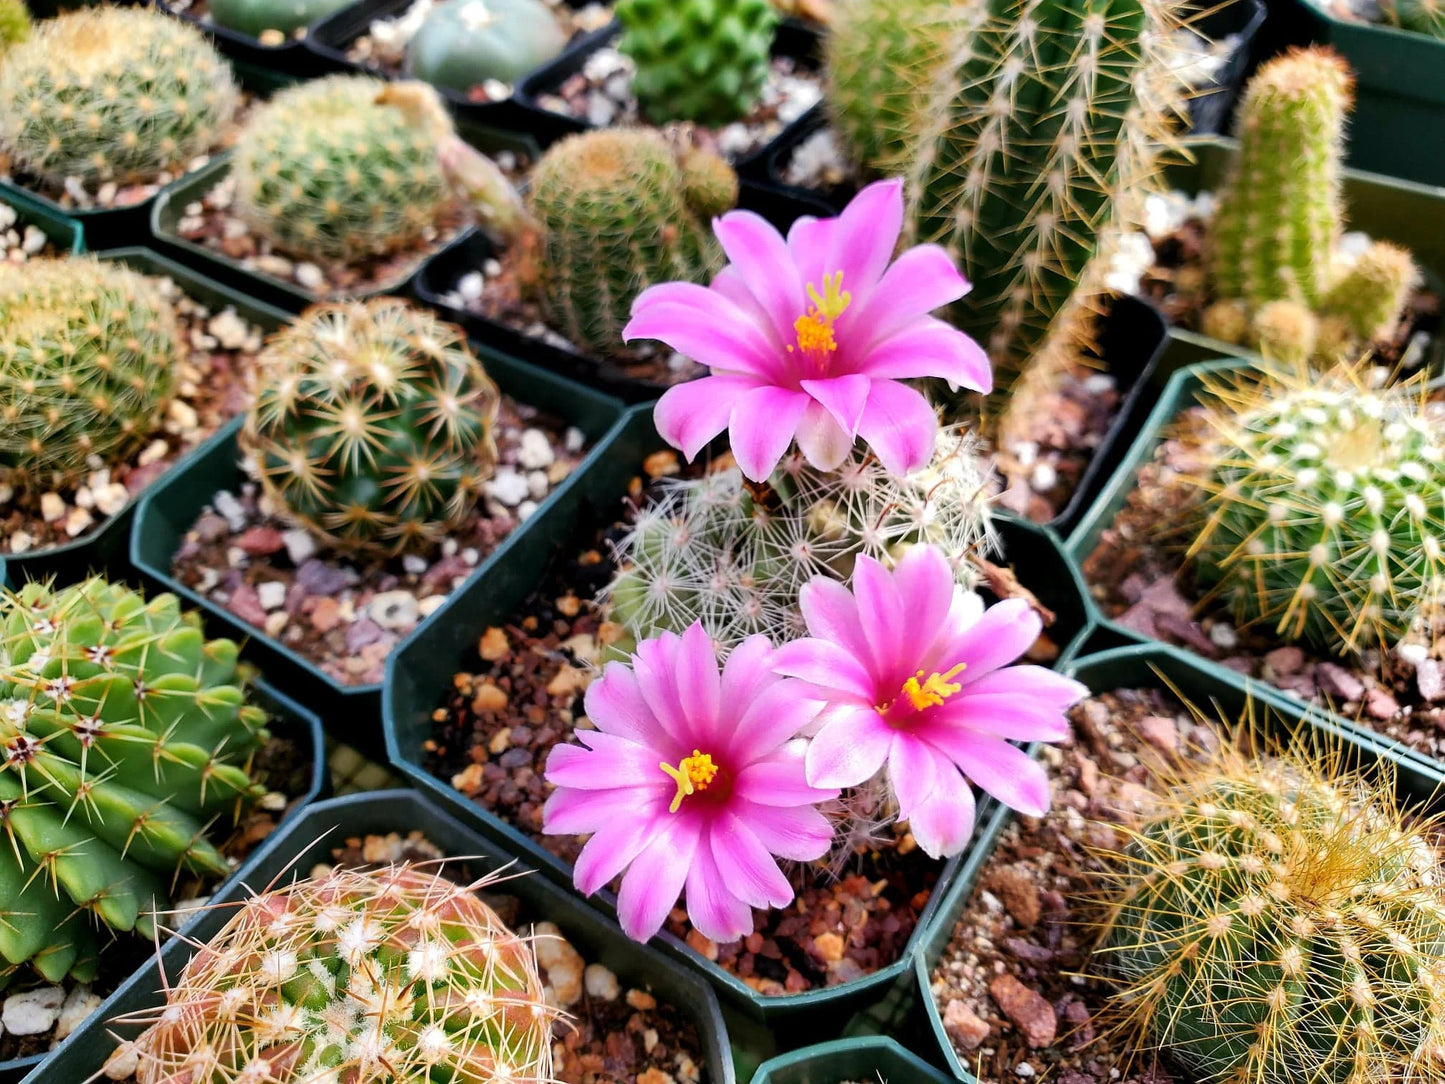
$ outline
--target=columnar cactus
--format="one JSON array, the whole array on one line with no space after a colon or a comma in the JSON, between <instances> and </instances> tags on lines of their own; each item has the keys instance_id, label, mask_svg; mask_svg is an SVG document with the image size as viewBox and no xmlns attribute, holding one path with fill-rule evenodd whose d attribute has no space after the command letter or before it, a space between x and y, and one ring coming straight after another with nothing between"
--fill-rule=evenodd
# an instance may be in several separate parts
<instances>
[{"instance_id":1,"label":"columnar cactus","mask_svg":"<svg viewBox=\"0 0 1445 1084\"><path fill-rule=\"evenodd\" d=\"M428 548L466 520L497 460L492 434L500 393L467 346L461 330L395 298L316 306L269 341L259 363L270 376L247 417L241 436L242 447L254 456L263 488L287 516L339 552L387 555Z\"/></svg>"},{"instance_id":2,"label":"columnar cactus","mask_svg":"<svg viewBox=\"0 0 1445 1084\"><path fill-rule=\"evenodd\" d=\"M0 740L5 752L0 777L0 908L0 947L6 981L25 964L49 981L94 979L99 941L93 926L153 936L155 908L166 909L176 873L185 870L220 878L229 872L228 862L206 838L210 826L263 794L248 774L250 757L266 737L264 710L247 704L237 665L237 646L229 640L206 640L196 615L182 613L176 596L164 593L147 602L128 587L95 578L62 590L35 582L0 598Z\"/></svg>"},{"instance_id":3,"label":"columnar cactus","mask_svg":"<svg viewBox=\"0 0 1445 1084\"><path fill-rule=\"evenodd\" d=\"M1408 631L1417 615L1432 609L1445 581L1445 432L1425 413L1418 385L1372 390L1342 369L1324 377L1257 378L1237 387L1214 387L1204 454L1207 465L1197 536L1191 548L1198 578L1229 604L1238 622L1266 624L1279 635L1337 653L1391 645Z\"/></svg>"},{"instance_id":4,"label":"columnar cactus","mask_svg":"<svg viewBox=\"0 0 1445 1084\"><path fill-rule=\"evenodd\" d=\"M155 282L116 263L102 263L89 256L0 265L0 471L10 484L31 489L73 480L87 470L87 458L94 455L112 464L137 450L159 423L174 386L174 366L186 351L172 308Z\"/></svg>"},{"instance_id":5,"label":"columnar cactus","mask_svg":"<svg viewBox=\"0 0 1445 1084\"><path fill-rule=\"evenodd\" d=\"M446 0L432 8L407 47L405 69L408 76L463 93L491 79L511 84L557 56L567 44L567 36L550 7L541 0Z\"/></svg>"},{"instance_id":6,"label":"columnar cactus","mask_svg":"<svg viewBox=\"0 0 1445 1084\"><path fill-rule=\"evenodd\" d=\"M232 167L239 210L255 231L281 249L305 257L346 263L397 251L417 243L452 206L454 198L439 158L442 142L452 134L441 105L419 116L409 101L405 106L392 102L396 91L381 80L358 76L334 75L283 90L253 114L237 142ZM425 84L414 84L415 93L436 96Z\"/></svg>"},{"instance_id":7,"label":"columnar cactus","mask_svg":"<svg viewBox=\"0 0 1445 1084\"><path fill-rule=\"evenodd\" d=\"M251 897L185 966L147 1030L112 1056L111 1063L134 1064L137 1084L322 1084L328 1082L491 1084L547 1084L551 1079L551 1026L559 1014L546 1003L532 944L511 931L475 893L489 884L458 885L410 865L372 871L335 870Z\"/></svg>"},{"instance_id":8,"label":"columnar cactus","mask_svg":"<svg viewBox=\"0 0 1445 1084\"><path fill-rule=\"evenodd\" d=\"M210 0L210 18L218 25L256 38L269 30L288 35L308 26L344 6L348 0Z\"/></svg>"},{"instance_id":9,"label":"columnar cactus","mask_svg":"<svg viewBox=\"0 0 1445 1084\"><path fill-rule=\"evenodd\" d=\"M618 0L614 13L625 29L618 48L636 63L634 89L642 109L653 122L690 121L718 127L744 116L758 99L770 69L771 47L779 15L767 0Z\"/></svg>"},{"instance_id":10,"label":"columnar cactus","mask_svg":"<svg viewBox=\"0 0 1445 1084\"><path fill-rule=\"evenodd\" d=\"M633 300L650 285L674 280L705 281L722 265L722 256L701 215L723 211L722 202L736 199L736 177L715 156L688 148L680 153L659 133L645 129L614 129L572 135L551 147L535 169L530 192L531 209L541 230L540 289L551 323L581 348L611 355L619 350ZM731 178L731 199L720 189ZM701 199L706 208L695 207L689 199Z\"/></svg>"},{"instance_id":11,"label":"columnar cactus","mask_svg":"<svg viewBox=\"0 0 1445 1084\"><path fill-rule=\"evenodd\" d=\"M1106 879L1108 911L1099 963L1121 985L1120 1002L1195 1079L1223 1084L1356 1084L1437 1080L1445 1069L1445 878L1434 842L1419 830L1405 827L1387 789L1358 780L1333 778L1308 760L1259 762L1234 753L1207 767L1189 771L1131 835L1124 853L1103 856L1113 864Z\"/></svg>"},{"instance_id":12,"label":"columnar cactus","mask_svg":"<svg viewBox=\"0 0 1445 1084\"><path fill-rule=\"evenodd\" d=\"M240 96L229 66L198 30L151 8L102 6L80 9L40 23L30 38L6 52L0 71L0 142L18 167L58 184L73 176L88 184L103 181L154 181L159 172L179 166L214 146L230 127Z\"/></svg>"}]
</instances>

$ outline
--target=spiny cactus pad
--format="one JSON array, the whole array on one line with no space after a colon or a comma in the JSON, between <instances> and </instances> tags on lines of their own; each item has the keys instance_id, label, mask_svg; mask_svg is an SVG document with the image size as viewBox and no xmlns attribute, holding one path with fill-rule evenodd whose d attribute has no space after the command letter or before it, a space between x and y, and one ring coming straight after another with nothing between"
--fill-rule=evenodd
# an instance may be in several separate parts
<instances>
[{"instance_id":1,"label":"spiny cactus pad","mask_svg":"<svg viewBox=\"0 0 1445 1084\"><path fill-rule=\"evenodd\" d=\"M338 551L388 555L429 548L466 519L497 459L492 434L500 395L456 327L393 297L314 307L269 342L260 363L272 376L259 393L241 434L241 445L255 457L264 490L291 518Z\"/></svg>"},{"instance_id":2,"label":"spiny cactus pad","mask_svg":"<svg viewBox=\"0 0 1445 1084\"><path fill-rule=\"evenodd\" d=\"M151 8L100 6L64 14L38 24L31 38L7 51L0 72L0 142L20 167L57 184L72 175L89 184L104 180L153 182L160 171L182 165L216 145L231 124L240 96L229 66L197 29Z\"/></svg>"},{"instance_id":3,"label":"spiny cactus pad","mask_svg":"<svg viewBox=\"0 0 1445 1084\"><path fill-rule=\"evenodd\" d=\"M98 942L93 925L152 936L154 907L166 908L175 874L182 869L221 878L231 867L206 836L212 825L263 794L248 773L250 757L266 736L264 710L246 703L233 641L206 639L196 615L183 613L174 594L146 600L126 586L95 578L61 590L35 582L0 597L0 738L5 753L0 778L0 948L6 979L27 964L49 981L95 978Z\"/></svg>"},{"instance_id":4,"label":"spiny cactus pad","mask_svg":"<svg viewBox=\"0 0 1445 1084\"><path fill-rule=\"evenodd\" d=\"M370 872L339 869L252 897L187 964L148 1028L121 1056L138 1056L138 1084L341 1084L501 1084L547 1084L551 1079L551 1026L558 1013L546 1005L532 944L511 931L475 893L488 882L463 887L410 865Z\"/></svg>"}]
</instances>

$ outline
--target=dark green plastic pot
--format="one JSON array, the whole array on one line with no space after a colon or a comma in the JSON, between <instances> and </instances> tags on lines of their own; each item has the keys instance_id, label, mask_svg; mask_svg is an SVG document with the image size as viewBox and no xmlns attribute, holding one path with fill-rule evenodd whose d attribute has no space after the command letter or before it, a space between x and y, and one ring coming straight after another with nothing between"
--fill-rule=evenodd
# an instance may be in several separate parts
<instances>
[{"instance_id":1,"label":"dark green plastic pot","mask_svg":"<svg viewBox=\"0 0 1445 1084\"><path fill-rule=\"evenodd\" d=\"M208 598L180 584L171 573L173 559L184 538L219 489L235 490L246 481L235 439L244 419L236 418L178 468L149 489L138 504L130 538L130 560L141 573L200 608L214 622L248 641L250 655L261 661L271 680L317 709L334 729L337 738L380 760L384 749L379 720L380 684L343 685L288 646L268 636ZM558 503L563 502L604 451L607 436L619 422L624 409L619 401L473 343L472 347L502 392L523 403L535 404L581 430L594 446L580 466L545 499L534 516L541 516ZM488 574L509 542L480 561L468 583ZM419 632L450 610L446 605L420 623ZM465 583L454 595L467 591Z\"/></svg>"},{"instance_id":2,"label":"dark green plastic pot","mask_svg":"<svg viewBox=\"0 0 1445 1084\"><path fill-rule=\"evenodd\" d=\"M218 50L238 67L253 67L273 72L288 79L310 79L337 71L337 67L326 58L306 49L304 41L289 36L281 45L263 45L254 34L221 26L208 19L202 19L166 0L156 0L156 6L162 11L196 27L212 39ZM324 19L318 18L310 24L309 29L318 25Z\"/></svg>"},{"instance_id":3,"label":"dark green plastic pot","mask_svg":"<svg viewBox=\"0 0 1445 1084\"><path fill-rule=\"evenodd\" d=\"M0 193L0 201L12 207L17 213L16 228L23 232L25 226L34 224L43 232L54 247L62 253L77 254L85 251L84 227L78 219L27 191L11 186Z\"/></svg>"},{"instance_id":4,"label":"dark green plastic pot","mask_svg":"<svg viewBox=\"0 0 1445 1084\"><path fill-rule=\"evenodd\" d=\"M122 575L130 570L126 542L140 499L132 498L119 512L105 520L97 528L72 541L55 546L8 555L8 570L15 583L55 576L70 580L91 571L105 570ZM98 258L122 263L142 273L171 278L184 294L216 312L230 306L244 319L270 332L290 319L286 313L259 302L146 248L110 249ZM206 445L183 455L169 474L184 468L191 457L202 453Z\"/></svg>"},{"instance_id":5,"label":"dark green plastic pot","mask_svg":"<svg viewBox=\"0 0 1445 1084\"><path fill-rule=\"evenodd\" d=\"M752 1084L873 1084L947 1084L949 1077L886 1035L855 1038L845 1038L805 1047L771 1059L762 1064L752 1079Z\"/></svg>"},{"instance_id":6,"label":"dark green plastic pot","mask_svg":"<svg viewBox=\"0 0 1445 1084\"><path fill-rule=\"evenodd\" d=\"M1266 735L1282 740L1297 732L1308 740L1319 740L1323 749L1338 750L1344 770L1370 770L1383 762L1392 770L1398 800L1413 806L1440 802L1445 775L1426 764L1397 758L1398 747L1371 734L1349 728L1298 703L1281 702L1262 684L1220 667L1214 667L1181 650L1163 644L1133 645L1081 658L1063 669L1097 694L1123 688L1156 688L1170 690L1211 716L1233 722L1248 714ZM981 1084L962 1062L944 1031L942 1018L930 990L930 974L951 939L959 915L969 903L1000 835L1015 815L1007 808L996 804L954 882L924 934L922 947L915 959L914 999L934 1038L928 1055L967 1084Z\"/></svg>"},{"instance_id":7,"label":"dark green plastic pot","mask_svg":"<svg viewBox=\"0 0 1445 1084\"><path fill-rule=\"evenodd\" d=\"M578 546L578 532L613 522L646 455L665 447L653 424L651 406L637 406L565 493L534 516L498 550L488 568L449 598L427 624L411 635L389 659L381 706L389 760L421 791L564 886L571 883L572 869L520 831L425 770L422 745L432 734L431 717L451 685L456 669L471 665L479 635L490 625L500 625L540 585L553 558ZM892 983L906 972L914 941L897 962L857 981L795 994L765 997L666 932L654 940L665 952L705 974L738 1015L773 1030L783 1046L830 1037L848 1016L883 997ZM1081 580L1052 532L1003 515L997 518L1006 562L1057 618L1052 633L1063 647L1091 627ZM615 897L604 891L588 901L603 914L615 915ZM955 860L943 865L934 894L935 901L956 868Z\"/></svg>"},{"instance_id":8,"label":"dark green plastic pot","mask_svg":"<svg viewBox=\"0 0 1445 1084\"><path fill-rule=\"evenodd\" d=\"M645 989L679 1009L695 1026L703 1046L705 1078L712 1084L735 1084L729 1038L716 997L706 983L648 947L629 941L616 927L528 868L524 855L517 861L511 853L477 834L413 791L390 790L337 798L312 805L284 831L276 832L247 867L247 880L252 889L306 875L315 863L331 861L331 849L350 837L418 830L451 857L464 858L477 872L507 869L506 894L519 898L526 922L553 921L589 962L599 962L615 973L623 986ZM95 1016L65 1041L42 1071L27 1079L27 1084L79 1084L95 1075L116 1045L116 1035L132 1038L141 1028L105 1022L161 1004L161 976L154 961L110 997ZM160 959L166 975L177 975L198 946L174 939L163 948ZM224 906L208 910L190 930L192 940L203 943L216 934L231 914ZM217 905L242 901L250 892L233 879L227 891L216 894Z\"/></svg>"}]
</instances>

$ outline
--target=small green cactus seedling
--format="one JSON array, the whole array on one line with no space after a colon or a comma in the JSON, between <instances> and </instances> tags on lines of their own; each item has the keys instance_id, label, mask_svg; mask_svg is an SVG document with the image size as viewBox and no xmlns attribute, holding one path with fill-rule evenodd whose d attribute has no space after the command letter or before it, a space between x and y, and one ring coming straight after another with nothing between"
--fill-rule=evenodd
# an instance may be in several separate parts
<instances>
[{"instance_id":1,"label":"small green cactus seedling","mask_svg":"<svg viewBox=\"0 0 1445 1084\"><path fill-rule=\"evenodd\" d=\"M511 84L559 55L568 39L551 8L540 0L446 0L432 8L406 49L405 71L411 77L463 93L492 79Z\"/></svg>"},{"instance_id":2,"label":"small green cactus seedling","mask_svg":"<svg viewBox=\"0 0 1445 1084\"><path fill-rule=\"evenodd\" d=\"M1099 961L1105 974L1118 981L1120 1004L1193 1079L1212 1084L1424 1084L1445 1072L1445 874L1429 827L1407 827L1386 784L1323 768L1315 757L1257 761L1230 750L1210 764L1181 769L1173 786L1130 835L1122 853L1104 855L1107 910Z\"/></svg>"},{"instance_id":3,"label":"small green cactus seedling","mask_svg":"<svg viewBox=\"0 0 1445 1084\"><path fill-rule=\"evenodd\" d=\"M271 376L258 395L241 434L242 447L255 457L264 490L291 519L340 552L389 555L432 547L469 515L497 459L492 434L500 393L467 346L461 330L393 297L314 307L268 342L260 363Z\"/></svg>"},{"instance_id":4,"label":"small green cactus seedling","mask_svg":"<svg viewBox=\"0 0 1445 1084\"><path fill-rule=\"evenodd\" d=\"M1385 242L1374 242L1336 281L1322 301L1322 311L1342 319L1351 334L1361 340L1368 342L1386 335L1403 309L1410 291L1418 280L1419 272L1410 253L1401 247Z\"/></svg>"},{"instance_id":5,"label":"small green cactus seedling","mask_svg":"<svg viewBox=\"0 0 1445 1084\"><path fill-rule=\"evenodd\" d=\"M284 35L289 35L310 25L346 5L349 0L210 0L210 16L216 25L254 37L259 37L267 31L278 31Z\"/></svg>"},{"instance_id":6,"label":"small green cactus seedling","mask_svg":"<svg viewBox=\"0 0 1445 1084\"><path fill-rule=\"evenodd\" d=\"M530 205L541 230L540 289L551 324L583 349L613 355L622 347L622 334L634 299L650 285L675 280L703 282L720 269L723 257L701 215L718 213L729 196L736 198L736 179L729 167L708 153L688 148L678 151L658 132L646 129L614 129L572 135L551 147L533 172Z\"/></svg>"},{"instance_id":7,"label":"small green cactus seedling","mask_svg":"<svg viewBox=\"0 0 1445 1084\"><path fill-rule=\"evenodd\" d=\"M71 257L0 266L0 468L9 484L30 490L73 480L86 471L90 455L112 464L138 450L160 421L174 386L174 367L186 349L171 306L155 282L116 263L102 263L91 257Z\"/></svg>"},{"instance_id":8,"label":"small green cactus seedling","mask_svg":"<svg viewBox=\"0 0 1445 1084\"><path fill-rule=\"evenodd\" d=\"M1238 622L1265 624L1281 636L1336 653L1393 645L1408 631L1417 615L1432 610L1445 578L1445 434L1425 410L1418 381L1374 391L1343 367L1322 376L1251 376L1231 385L1215 381L1209 389L1202 486L1206 494L1191 551L1199 581L1229 604Z\"/></svg>"},{"instance_id":9,"label":"small green cactus seedling","mask_svg":"<svg viewBox=\"0 0 1445 1084\"><path fill-rule=\"evenodd\" d=\"M23 0L0 0L0 54L17 44L29 38L32 30L32 21L27 7Z\"/></svg>"},{"instance_id":10,"label":"small green cactus seedling","mask_svg":"<svg viewBox=\"0 0 1445 1084\"><path fill-rule=\"evenodd\" d=\"M618 48L636 63L634 89L644 113L654 122L691 121L718 127L744 116L757 100L769 73L772 43L779 15L767 0L618 0L614 13L625 29Z\"/></svg>"},{"instance_id":11,"label":"small green cactus seedling","mask_svg":"<svg viewBox=\"0 0 1445 1084\"><path fill-rule=\"evenodd\" d=\"M230 872L227 861L205 837L212 823L262 796L248 773L250 757L266 736L264 711L246 704L237 666L237 646L229 640L206 640L196 615L182 613L176 596L163 594L148 602L125 586L95 578L62 590L35 582L0 597L0 741L5 751L0 776L0 944L4 982L27 964L50 982L95 978L98 942L92 925L153 936L155 907L165 908L176 873L185 870L220 878Z\"/></svg>"},{"instance_id":12,"label":"small green cactus seedling","mask_svg":"<svg viewBox=\"0 0 1445 1084\"><path fill-rule=\"evenodd\" d=\"M215 145L230 127L240 95L228 64L195 28L150 8L104 6L81 9L40 23L29 39L9 49L0 68L0 143L19 167L58 185L71 176L90 184L106 180L151 182L163 171L181 165Z\"/></svg>"},{"instance_id":13,"label":"small green cactus seedling","mask_svg":"<svg viewBox=\"0 0 1445 1084\"><path fill-rule=\"evenodd\" d=\"M1407 30L1445 40L1445 4L1440 0L1387 0L1380 5L1386 21Z\"/></svg>"},{"instance_id":14,"label":"small green cactus seedling","mask_svg":"<svg viewBox=\"0 0 1445 1084\"><path fill-rule=\"evenodd\" d=\"M216 936L200 948L168 990L165 1005L139 1018L151 1026L111 1056L111 1065L133 1066L138 1084L443 1084L547 1084L551 1079L551 1028L559 1013L547 1005L532 943L512 932L477 895L490 881L461 886L405 864L372 872L338 869L265 892L246 901Z\"/></svg>"}]
</instances>

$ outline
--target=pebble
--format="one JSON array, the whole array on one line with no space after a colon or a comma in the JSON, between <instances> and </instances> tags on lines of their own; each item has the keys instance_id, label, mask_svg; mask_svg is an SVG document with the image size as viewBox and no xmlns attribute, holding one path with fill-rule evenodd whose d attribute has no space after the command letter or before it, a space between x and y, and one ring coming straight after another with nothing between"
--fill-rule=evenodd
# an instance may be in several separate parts
<instances>
[{"instance_id":1,"label":"pebble","mask_svg":"<svg viewBox=\"0 0 1445 1084\"><path fill-rule=\"evenodd\" d=\"M518 505L516 512L518 521L523 523L532 515L536 512L539 506L537 502L529 499Z\"/></svg>"},{"instance_id":2,"label":"pebble","mask_svg":"<svg viewBox=\"0 0 1445 1084\"><path fill-rule=\"evenodd\" d=\"M63 518L66 513L66 504L58 494L52 492L48 492L41 495L40 506L42 517L46 522L55 522Z\"/></svg>"},{"instance_id":3,"label":"pebble","mask_svg":"<svg viewBox=\"0 0 1445 1084\"><path fill-rule=\"evenodd\" d=\"M92 992L89 986L79 983L68 992L56 1022L54 1038L57 1042L65 1038L101 1005L103 998Z\"/></svg>"},{"instance_id":4,"label":"pebble","mask_svg":"<svg viewBox=\"0 0 1445 1084\"><path fill-rule=\"evenodd\" d=\"M66 517L64 528L67 535L72 538L77 537L94 523L94 518L88 510L78 507L71 510Z\"/></svg>"},{"instance_id":5,"label":"pebble","mask_svg":"<svg viewBox=\"0 0 1445 1084\"><path fill-rule=\"evenodd\" d=\"M1427 701L1434 702L1445 698L1445 665L1438 660L1425 658L1416 666L1416 679L1417 687L1422 698Z\"/></svg>"},{"instance_id":6,"label":"pebble","mask_svg":"<svg viewBox=\"0 0 1445 1084\"><path fill-rule=\"evenodd\" d=\"M282 542L293 565L300 566L317 552L317 543L313 536L306 530L298 528L292 528L281 533Z\"/></svg>"},{"instance_id":7,"label":"pebble","mask_svg":"<svg viewBox=\"0 0 1445 1084\"><path fill-rule=\"evenodd\" d=\"M1365 685L1358 677L1339 665L1329 662L1322 662L1315 668L1315 676L1320 690L1330 696L1342 701L1357 701L1362 699L1365 691Z\"/></svg>"},{"instance_id":8,"label":"pebble","mask_svg":"<svg viewBox=\"0 0 1445 1084\"><path fill-rule=\"evenodd\" d=\"M514 508L529 496L530 488L526 478L512 467L501 467L485 486L486 493L507 507Z\"/></svg>"},{"instance_id":9,"label":"pebble","mask_svg":"<svg viewBox=\"0 0 1445 1084\"><path fill-rule=\"evenodd\" d=\"M1056 468L1051 464L1045 461L1040 461L1035 465L1030 478L1030 486L1036 493L1046 493L1051 490L1057 485L1058 477Z\"/></svg>"},{"instance_id":10,"label":"pebble","mask_svg":"<svg viewBox=\"0 0 1445 1084\"><path fill-rule=\"evenodd\" d=\"M586 436L579 428L572 426L565 431L564 438L564 449L570 453L579 453L586 444Z\"/></svg>"},{"instance_id":11,"label":"pebble","mask_svg":"<svg viewBox=\"0 0 1445 1084\"><path fill-rule=\"evenodd\" d=\"M569 1007L581 999L583 989L584 962L575 948L563 938L560 930L554 923L541 922L535 925L535 949L538 963L546 973L548 983L560 1007Z\"/></svg>"},{"instance_id":12,"label":"pebble","mask_svg":"<svg viewBox=\"0 0 1445 1084\"><path fill-rule=\"evenodd\" d=\"M550 485L547 475L543 470L532 470L526 476L530 495L533 500L540 501L547 495Z\"/></svg>"},{"instance_id":13,"label":"pebble","mask_svg":"<svg viewBox=\"0 0 1445 1084\"><path fill-rule=\"evenodd\" d=\"M953 1042L964 1050L976 1050L988 1036L990 1029L988 1023L978 1016L975 1011L959 999L951 999L945 1006L943 1014L943 1026Z\"/></svg>"},{"instance_id":14,"label":"pebble","mask_svg":"<svg viewBox=\"0 0 1445 1084\"><path fill-rule=\"evenodd\" d=\"M15 994L6 998L0 1011L0 1019L6 1032L19 1036L42 1034L55 1025L66 997L65 991L59 986L45 986Z\"/></svg>"},{"instance_id":15,"label":"pebble","mask_svg":"<svg viewBox=\"0 0 1445 1084\"><path fill-rule=\"evenodd\" d=\"M225 519L228 527L233 533L239 533L245 529L247 522L247 516L245 510L238 499L230 491L222 490L216 492L212 500L212 506L217 513Z\"/></svg>"},{"instance_id":16,"label":"pebble","mask_svg":"<svg viewBox=\"0 0 1445 1084\"><path fill-rule=\"evenodd\" d=\"M215 337L222 350L237 350L242 348L250 337L251 328L237 314L234 309L228 307L220 313L211 318L207 325L207 332Z\"/></svg>"},{"instance_id":17,"label":"pebble","mask_svg":"<svg viewBox=\"0 0 1445 1084\"><path fill-rule=\"evenodd\" d=\"M477 271L473 271L461 276L456 285L456 291L465 302L478 302L483 296L485 281L483 274Z\"/></svg>"},{"instance_id":18,"label":"pebble","mask_svg":"<svg viewBox=\"0 0 1445 1084\"><path fill-rule=\"evenodd\" d=\"M279 637L289 623L289 615L282 609L278 609L267 615L263 628L267 636L274 639Z\"/></svg>"},{"instance_id":19,"label":"pebble","mask_svg":"<svg viewBox=\"0 0 1445 1084\"><path fill-rule=\"evenodd\" d=\"M990 995L1021 1033L1029 1046L1036 1048L1047 1047L1053 1043L1057 1032L1057 1019L1054 1008L1042 995L1026 986L1011 974L1003 974L995 977L989 984Z\"/></svg>"},{"instance_id":20,"label":"pebble","mask_svg":"<svg viewBox=\"0 0 1445 1084\"><path fill-rule=\"evenodd\" d=\"M22 531L16 531L10 536L8 541L10 552L15 553L20 553L29 550L34 544L34 539L28 532Z\"/></svg>"},{"instance_id":21,"label":"pebble","mask_svg":"<svg viewBox=\"0 0 1445 1084\"><path fill-rule=\"evenodd\" d=\"M135 1075L139 1066L139 1052L133 1041L122 1041L108 1057L103 1067L106 1078L115 1081L123 1081Z\"/></svg>"},{"instance_id":22,"label":"pebble","mask_svg":"<svg viewBox=\"0 0 1445 1084\"><path fill-rule=\"evenodd\" d=\"M296 281L305 288L312 291L319 291L325 283L325 276L321 269L315 264L307 262L302 262L295 265L293 273Z\"/></svg>"},{"instance_id":23,"label":"pebble","mask_svg":"<svg viewBox=\"0 0 1445 1084\"><path fill-rule=\"evenodd\" d=\"M93 489L92 494L96 508L104 515L112 516L118 513L130 499L129 490L121 483L112 483L99 489Z\"/></svg>"},{"instance_id":24,"label":"pebble","mask_svg":"<svg viewBox=\"0 0 1445 1084\"><path fill-rule=\"evenodd\" d=\"M586 967L584 974L585 989L589 995L607 1001L614 1001L620 996L620 987L616 975L602 964L594 963Z\"/></svg>"},{"instance_id":25,"label":"pebble","mask_svg":"<svg viewBox=\"0 0 1445 1084\"><path fill-rule=\"evenodd\" d=\"M416 554L408 554L403 556L402 561L404 571L409 575L420 576L425 574L429 566L426 559Z\"/></svg>"},{"instance_id":26,"label":"pebble","mask_svg":"<svg viewBox=\"0 0 1445 1084\"><path fill-rule=\"evenodd\" d=\"M1175 753L1179 746L1179 735L1174 719L1161 716L1149 716L1138 721L1140 735L1147 742L1165 753Z\"/></svg>"},{"instance_id":27,"label":"pebble","mask_svg":"<svg viewBox=\"0 0 1445 1084\"><path fill-rule=\"evenodd\" d=\"M373 597L367 608L368 616L380 627L394 631L408 630L416 625L419 614L419 609L416 597L408 591L398 590L380 593Z\"/></svg>"},{"instance_id":28,"label":"pebble","mask_svg":"<svg viewBox=\"0 0 1445 1084\"><path fill-rule=\"evenodd\" d=\"M1238 646L1238 633L1232 624L1223 621L1213 623L1209 630L1210 641L1223 650L1230 650Z\"/></svg>"},{"instance_id":29,"label":"pebble","mask_svg":"<svg viewBox=\"0 0 1445 1084\"><path fill-rule=\"evenodd\" d=\"M555 452L546 434L539 429L530 428L523 431L519 444L518 459L521 466L528 470L539 470L551 465L555 459Z\"/></svg>"},{"instance_id":30,"label":"pebble","mask_svg":"<svg viewBox=\"0 0 1445 1084\"><path fill-rule=\"evenodd\" d=\"M38 226L32 224L25 227L21 248L29 255L38 254L45 246L48 240L45 234Z\"/></svg>"},{"instance_id":31,"label":"pebble","mask_svg":"<svg viewBox=\"0 0 1445 1084\"><path fill-rule=\"evenodd\" d=\"M447 596L438 594L434 594L421 599L418 604L418 612L421 617L427 617L438 610L446 601Z\"/></svg>"},{"instance_id":32,"label":"pebble","mask_svg":"<svg viewBox=\"0 0 1445 1084\"><path fill-rule=\"evenodd\" d=\"M1304 653L1300 648L1293 646L1286 646L1269 651L1264 657L1264 663L1275 675L1286 675L1298 673L1304 667Z\"/></svg>"},{"instance_id":33,"label":"pebble","mask_svg":"<svg viewBox=\"0 0 1445 1084\"><path fill-rule=\"evenodd\" d=\"M282 581L265 581L256 586L257 599L263 610L268 611L273 611L284 605L287 593L287 586Z\"/></svg>"}]
</instances>

